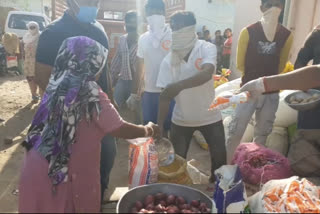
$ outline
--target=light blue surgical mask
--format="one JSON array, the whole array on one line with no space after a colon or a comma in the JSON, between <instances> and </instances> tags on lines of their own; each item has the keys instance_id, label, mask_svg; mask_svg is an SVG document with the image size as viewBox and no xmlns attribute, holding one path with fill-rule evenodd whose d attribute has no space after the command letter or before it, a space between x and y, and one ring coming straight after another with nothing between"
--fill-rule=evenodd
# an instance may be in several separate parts
<instances>
[{"instance_id":1,"label":"light blue surgical mask","mask_svg":"<svg viewBox=\"0 0 320 214\"><path fill-rule=\"evenodd\" d=\"M96 20L98 12L98 8L97 7L81 6L80 8L79 6L79 11L77 15L77 19L81 22L86 23L92 23Z\"/></svg>"}]
</instances>

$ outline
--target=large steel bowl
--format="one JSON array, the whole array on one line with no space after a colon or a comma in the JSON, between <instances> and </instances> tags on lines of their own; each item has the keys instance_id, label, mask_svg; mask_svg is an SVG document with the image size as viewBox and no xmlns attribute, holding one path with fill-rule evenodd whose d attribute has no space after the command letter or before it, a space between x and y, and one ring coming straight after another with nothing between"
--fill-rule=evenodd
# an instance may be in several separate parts
<instances>
[{"instance_id":1,"label":"large steel bowl","mask_svg":"<svg viewBox=\"0 0 320 214\"><path fill-rule=\"evenodd\" d=\"M285 98L285 103L293 109L299 111L306 111L314 109L320 106L320 99L317 100L312 102L301 104L291 104L289 101L291 97L295 96L300 93L304 93L300 91L293 93L289 95ZM310 95L316 94L320 94L320 92L319 90L311 89L309 91L308 89L308 94L312 94Z\"/></svg>"},{"instance_id":2,"label":"large steel bowl","mask_svg":"<svg viewBox=\"0 0 320 214\"><path fill-rule=\"evenodd\" d=\"M213 200L203 193L195 189L185 186L174 184L152 184L138 187L132 189L123 196L120 200L117 205L117 213L129 213L133 207L136 201L143 201L147 195L154 195L160 192L168 195L172 194L183 197L187 200L188 204L193 200L199 200L204 203L211 209L215 207Z\"/></svg>"}]
</instances>

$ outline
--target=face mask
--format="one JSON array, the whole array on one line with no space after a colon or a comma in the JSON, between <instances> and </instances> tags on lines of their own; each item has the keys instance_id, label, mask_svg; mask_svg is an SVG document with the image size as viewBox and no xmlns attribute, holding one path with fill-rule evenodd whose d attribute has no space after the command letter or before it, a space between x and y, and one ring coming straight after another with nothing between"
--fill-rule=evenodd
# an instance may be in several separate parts
<instances>
[{"instance_id":1,"label":"face mask","mask_svg":"<svg viewBox=\"0 0 320 214\"><path fill-rule=\"evenodd\" d=\"M151 31L157 32L162 31L165 26L165 16L161 15L154 15L147 17L147 21L150 27Z\"/></svg>"},{"instance_id":2,"label":"face mask","mask_svg":"<svg viewBox=\"0 0 320 214\"><path fill-rule=\"evenodd\" d=\"M98 10L98 8L96 7L81 6L80 8L79 6L79 11L77 15L77 19L81 22L86 23L91 23L95 21L97 16Z\"/></svg>"},{"instance_id":3,"label":"face mask","mask_svg":"<svg viewBox=\"0 0 320 214\"><path fill-rule=\"evenodd\" d=\"M180 64L181 60L193 49L195 45L198 40L196 33L196 27L195 25L193 26L189 26L181 29L177 31L173 31L172 34L172 65L175 66L179 64Z\"/></svg>"},{"instance_id":4,"label":"face mask","mask_svg":"<svg viewBox=\"0 0 320 214\"><path fill-rule=\"evenodd\" d=\"M276 7L271 7L271 8L264 12L263 17L266 21L272 22L272 21L274 22L279 20L279 17L282 11L280 8Z\"/></svg>"},{"instance_id":5,"label":"face mask","mask_svg":"<svg viewBox=\"0 0 320 214\"><path fill-rule=\"evenodd\" d=\"M279 16L280 16L282 10L280 8L276 7L273 7L265 11L261 20L261 23L266 37L269 41L273 41L275 37L276 32L278 25Z\"/></svg>"}]
</instances>

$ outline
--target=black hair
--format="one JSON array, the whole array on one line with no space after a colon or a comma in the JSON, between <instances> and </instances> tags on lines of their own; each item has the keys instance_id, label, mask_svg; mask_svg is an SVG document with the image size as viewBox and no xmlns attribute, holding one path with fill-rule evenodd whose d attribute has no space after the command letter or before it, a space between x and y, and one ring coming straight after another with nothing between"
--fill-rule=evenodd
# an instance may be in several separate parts
<instances>
[{"instance_id":1,"label":"black hair","mask_svg":"<svg viewBox=\"0 0 320 214\"><path fill-rule=\"evenodd\" d=\"M261 3L262 5L266 3L268 0L261 0ZM285 5L285 1L287 0L280 0L281 4L284 5Z\"/></svg>"},{"instance_id":2,"label":"black hair","mask_svg":"<svg viewBox=\"0 0 320 214\"><path fill-rule=\"evenodd\" d=\"M225 29L225 33L227 31L230 31L232 34L232 29L230 28Z\"/></svg>"},{"instance_id":3,"label":"black hair","mask_svg":"<svg viewBox=\"0 0 320 214\"><path fill-rule=\"evenodd\" d=\"M135 18L139 17L138 16L136 11L132 10L128 11L125 15L124 19L126 23L130 21L130 19Z\"/></svg>"},{"instance_id":4,"label":"black hair","mask_svg":"<svg viewBox=\"0 0 320 214\"><path fill-rule=\"evenodd\" d=\"M196 25L196 19L194 13L190 11L177 11L170 17L171 22L179 23L183 23L185 27L189 26Z\"/></svg>"},{"instance_id":5,"label":"black hair","mask_svg":"<svg viewBox=\"0 0 320 214\"><path fill-rule=\"evenodd\" d=\"M204 33L209 33L210 35L210 31L209 30L205 30Z\"/></svg>"},{"instance_id":6,"label":"black hair","mask_svg":"<svg viewBox=\"0 0 320 214\"><path fill-rule=\"evenodd\" d=\"M215 33L216 35L219 31L221 34L221 30L216 30Z\"/></svg>"},{"instance_id":7,"label":"black hair","mask_svg":"<svg viewBox=\"0 0 320 214\"><path fill-rule=\"evenodd\" d=\"M148 0L145 6L145 8L146 10L151 9L158 9L164 11L165 11L165 4L163 0Z\"/></svg>"}]
</instances>

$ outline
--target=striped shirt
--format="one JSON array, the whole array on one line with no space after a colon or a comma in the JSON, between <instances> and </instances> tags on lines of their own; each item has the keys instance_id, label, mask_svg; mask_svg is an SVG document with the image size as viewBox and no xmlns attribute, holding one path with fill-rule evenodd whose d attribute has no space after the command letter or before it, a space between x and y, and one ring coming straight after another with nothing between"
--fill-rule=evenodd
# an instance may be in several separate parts
<instances>
[{"instance_id":1,"label":"striped shirt","mask_svg":"<svg viewBox=\"0 0 320 214\"><path fill-rule=\"evenodd\" d=\"M115 83L118 79L127 80L132 80L132 75L135 71L135 67L137 60L137 43L133 45L129 49L127 41L127 37L128 35L127 34L120 37L118 48L114 57L112 61L110 71L111 69L111 74L113 83Z\"/></svg>"}]
</instances>

